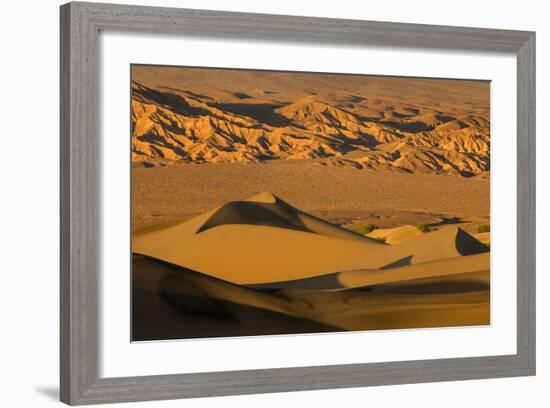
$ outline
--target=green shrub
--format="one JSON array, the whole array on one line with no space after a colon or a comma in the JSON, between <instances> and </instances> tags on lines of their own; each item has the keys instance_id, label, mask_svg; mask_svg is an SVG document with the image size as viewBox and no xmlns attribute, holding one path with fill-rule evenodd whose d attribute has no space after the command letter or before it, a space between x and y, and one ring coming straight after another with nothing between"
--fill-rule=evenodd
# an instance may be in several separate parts
<instances>
[{"instance_id":1,"label":"green shrub","mask_svg":"<svg viewBox=\"0 0 550 408\"><path fill-rule=\"evenodd\" d=\"M360 234L365 235L379 228L377 226L373 224L367 224L365 225L360 227L356 229L356 233L357 232Z\"/></svg>"},{"instance_id":2,"label":"green shrub","mask_svg":"<svg viewBox=\"0 0 550 408\"><path fill-rule=\"evenodd\" d=\"M481 225L477 226L476 231L477 233L481 233L490 232L490 225L486 224L479 224Z\"/></svg>"},{"instance_id":3,"label":"green shrub","mask_svg":"<svg viewBox=\"0 0 550 408\"><path fill-rule=\"evenodd\" d=\"M417 230L418 230L423 233L427 233L433 231L433 229L429 224L425 223L420 223L416 225Z\"/></svg>"}]
</instances>

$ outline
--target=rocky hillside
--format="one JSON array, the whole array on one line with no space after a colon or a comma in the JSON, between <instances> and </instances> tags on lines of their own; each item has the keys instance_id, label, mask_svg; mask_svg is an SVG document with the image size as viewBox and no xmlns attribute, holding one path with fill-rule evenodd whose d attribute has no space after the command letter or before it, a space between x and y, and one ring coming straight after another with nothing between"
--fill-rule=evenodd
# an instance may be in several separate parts
<instances>
[{"instance_id":1,"label":"rocky hillside","mask_svg":"<svg viewBox=\"0 0 550 408\"><path fill-rule=\"evenodd\" d=\"M444 174L451 174L466 177L487 175L490 169L490 133L487 109L461 108L450 99L446 103L436 103L431 105L424 100L393 96L387 99L356 95L346 91L318 92L305 89L299 93L253 89L246 92L233 92L203 89L198 93L193 87L183 88L152 87L133 80L132 87L132 157L135 166L151 167L185 163L245 163L284 159L293 160L313 159L326 166L351 166L358 169L363 169Z\"/></svg>"}]
</instances>

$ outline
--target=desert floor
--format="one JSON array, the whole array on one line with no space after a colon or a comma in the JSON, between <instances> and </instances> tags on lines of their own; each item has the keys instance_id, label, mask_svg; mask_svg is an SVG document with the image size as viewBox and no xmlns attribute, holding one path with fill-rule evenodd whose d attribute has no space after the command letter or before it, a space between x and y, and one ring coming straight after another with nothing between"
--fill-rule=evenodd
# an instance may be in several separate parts
<instances>
[{"instance_id":1,"label":"desert floor","mask_svg":"<svg viewBox=\"0 0 550 408\"><path fill-rule=\"evenodd\" d=\"M414 225L425 222L434 225L455 224L469 232L474 232L474 227L482 223L489 223L490 205L490 184L488 179L479 177L465 178L443 175L365 171L347 167L324 166L322 159L311 160L275 161L267 163L182 165L153 168L134 168L132 188L133 206L133 225L136 232L165 223L183 221L225 203L248 197L262 191L271 191L304 211L346 228L354 229L365 224L372 223L382 228L391 228L409 224Z\"/></svg>"}]
</instances>

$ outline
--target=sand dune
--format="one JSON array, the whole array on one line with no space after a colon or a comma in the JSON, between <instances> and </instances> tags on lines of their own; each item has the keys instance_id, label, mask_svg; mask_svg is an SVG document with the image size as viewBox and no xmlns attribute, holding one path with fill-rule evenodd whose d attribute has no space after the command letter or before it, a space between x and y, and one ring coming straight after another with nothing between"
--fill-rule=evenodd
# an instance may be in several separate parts
<instances>
[{"instance_id":1,"label":"sand dune","mask_svg":"<svg viewBox=\"0 0 550 408\"><path fill-rule=\"evenodd\" d=\"M136 341L159 340L204 337L218 337L337 331L339 328L297 316L291 312L290 302L259 292L250 290L177 266L139 255L134 255L132 274L132 339Z\"/></svg>"},{"instance_id":2,"label":"sand dune","mask_svg":"<svg viewBox=\"0 0 550 408\"><path fill-rule=\"evenodd\" d=\"M245 201L231 202L208 213L179 224L134 236L133 252L202 272L214 277L238 284L254 284L301 279L334 273L362 269L386 269L442 259L487 252L487 248L470 235L455 227L448 227L428 234L424 234L395 245L387 245L344 229L303 213L270 193L262 193Z\"/></svg>"},{"instance_id":3,"label":"sand dune","mask_svg":"<svg viewBox=\"0 0 550 408\"><path fill-rule=\"evenodd\" d=\"M391 245L399 243L408 239L413 238L422 234L417 228L411 225L406 225L398 227L387 229L376 229L366 236L377 239L384 239L384 242Z\"/></svg>"},{"instance_id":4,"label":"sand dune","mask_svg":"<svg viewBox=\"0 0 550 408\"><path fill-rule=\"evenodd\" d=\"M282 281L251 285L251 288L278 289L343 290L370 286L423 279L437 278L454 279L460 279L471 274L477 274L482 273L483 277L478 280L489 285L488 275L490 261L489 252L474 255L431 261L399 267L380 269L366 269L352 270L307 278L287 281Z\"/></svg>"},{"instance_id":5,"label":"sand dune","mask_svg":"<svg viewBox=\"0 0 550 408\"><path fill-rule=\"evenodd\" d=\"M466 255L472 255L487 252L487 248L481 243L469 234L459 228L451 226L447 226L430 233L425 233L391 246L387 246L385 251L381 251L377 261L376 267L389 269L388 268L433 261L441 259L453 258Z\"/></svg>"},{"instance_id":6,"label":"sand dune","mask_svg":"<svg viewBox=\"0 0 550 408\"><path fill-rule=\"evenodd\" d=\"M298 333L419 327L435 327L488 324L489 320L489 296L488 271L461 273L372 285L361 290L327 291L314 288L271 290L265 291L243 287L174 265L140 255L134 255L133 266L133 313L132 336L135 341L164 339Z\"/></svg>"},{"instance_id":7,"label":"sand dune","mask_svg":"<svg viewBox=\"0 0 550 408\"><path fill-rule=\"evenodd\" d=\"M470 235L455 227L446 227L434 232L418 235L394 245L388 245L341 228L302 212L271 193L265 192L242 201L232 202L189 220L135 235L133 245L133 340L142 340L315 332L489 324L489 253L486 247Z\"/></svg>"},{"instance_id":8,"label":"sand dune","mask_svg":"<svg viewBox=\"0 0 550 408\"><path fill-rule=\"evenodd\" d=\"M357 241L361 242L378 243L377 241L367 238L348 230L336 226L323 220L296 209L268 191L253 196L243 201L229 203L219 207L201 227L197 232L202 232L217 226L240 224L246 225L269 226L319 234L325 236Z\"/></svg>"},{"instance_id":9,"label":"sand dune","mask_svg":"<svg viewBox=\"0 0 550 408\"><path fill-rule=\"evenodd\" d=\"M209 213L170 227L134 236L133 252L157 258L177 265L184 266L233 283L248 284L277 280L288 280L328 273L344 269L356 269L365 265L368 255L384 245L377 241L338 227L297 210L269 193L265 193L247 200L229 203Z\"/></svg>"},{"instance_id":10,"label":"sand dune","mask_svg":"<svg viewBox=\"0 0 550 408\"><path fill-rule=\"evenodd\" d=\"M338 279L344 288L352 288L400 282L418 279L425 279L445 276L450 277L455 275L459 275L482 272L488 272L489 268L489 253L479 253L481 254L432 261L400 267L377 270L367 270L347 271L339 274ZM483 278L483 283L489 284L488 277Z\"/></svg>"}]
</instances>

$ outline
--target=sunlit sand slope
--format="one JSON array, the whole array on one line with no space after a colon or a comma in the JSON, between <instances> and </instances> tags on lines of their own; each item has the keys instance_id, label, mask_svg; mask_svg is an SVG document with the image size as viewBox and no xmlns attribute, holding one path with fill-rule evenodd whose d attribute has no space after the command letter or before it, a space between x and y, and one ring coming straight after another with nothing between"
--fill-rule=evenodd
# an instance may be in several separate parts
<instances>
[{"instance_id":1,"label":"sunlit sand slope","mask_svg":"<svg viewBox=\"0 0 550 408\"><path fill-rule=\"evenodd\" d=\"M411 225L405 225L399 227L387 229L377 229L366 235L369 237L379 239L383 239L385 243L392 245L420 235L422 234L417 228Z\"/></svg>"},{"instance_id":2,"label":"sunlit sand slope","mask_svg":"<svg viewBox=\"0 0 550 408\"><path fill-rule=\"evenodd\" d=\"M476 273L489 270L490 254L486 252L473 255L438 260L398 267L381 269L360 269L334 273L307 278L287 281L281 281L250 285L251 288L277 289L336 290L343 290L383 284L391 284L411 280L445 277L445 279L454 279L465 274ZM488 275L485 283L489 284Z\"/></svg>"},{"instance_id":3,"label":"sunlit sand slope","mask_svg":"<svg viewBox=\"0 0 550 408\"><path fill-rule=\"evenodd\" d=\"M376 279L368 279L349 276L344 279L348 285L370 284L359 289L349 289L336 291L312 289L259 290L240 286L178 266L140 255L134 255L133 268L133 314L132 335L134 341L202 337L213 337L360 330L471 325L489 324L489 271L459 273L456 268L452 272L430 278L397 280L393 277L392 282L376 283Z\"/></svg>"},{"instance_id":4,"label":"sunlit sand slope","mask_svg":"<svg viewBox=\"0 0 550 408\"><path fill-rule=\"evenodd\" d=\"M245 201L231 202L209 213L180 224L135 236L133 244L133 252L154 257L171 263L190 268L221 279L240 284L294 279L313 276L345 269L355 269L375 264L368 260L384 245L374 240L333 225L297 210L283 201L268 193L264 193Z\"/></svg>"},{"instance_id":5,"label":"sunlit sand slope","mask_svg":"<svg viewBox=\"0 0 550 408\"><path fill-rule=\"evenodd\" d=\"M298 210L267 192L244 201L231 202L213 211L182 223L135 236L133 244L134 252L192 269L237 284L254 284L301 279L339 272L362 269L386 269L413 264L486 252L486 247L459 228L447 227L429 234L423 234L395 245L387 245L328 223Z\"/></svg>"},{"instance_id":6,"label":"sunlit sand slope","mask_svg":"<svg viewBox=\"0 0 550 408\"><path fill-rule=\"evenodd\" d=\"M217 337L339 331L336 327L303 318L291 312L290 301L284 301L274 296L251 290L198 273L191 270L139 255L134 255L132 275L132 340L136 341L207 337Z\"/></svg>"},{"instance_id":7,"label":"sunlit sand slope","mask_svg":"<svg viewBox=\"0 0 550 408\"><path fill-rule=\"evenodd\" d=\"M262 193L247 200L232 202L188 221L142 233L135 237L133 247L133 339L138 340L271 334L489 324L489 253L486 247L474 238L458 228L446 227L434 232L413 237L394 245L388 245L343 229L302 212L270 193Z\"/></svg>"}]
</instances>

